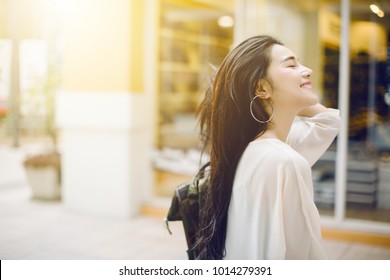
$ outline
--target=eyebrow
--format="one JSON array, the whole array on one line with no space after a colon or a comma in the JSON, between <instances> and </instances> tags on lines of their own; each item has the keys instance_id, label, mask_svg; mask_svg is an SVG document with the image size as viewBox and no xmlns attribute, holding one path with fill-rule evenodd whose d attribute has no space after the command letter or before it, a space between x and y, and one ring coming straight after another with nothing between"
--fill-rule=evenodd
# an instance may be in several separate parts
<instances>
[{"instance_id":1,"label":"eyebrow","mask_svg":"<svg viewBox=\"0 0 390 280\"><path fill-rule=\"evenodd\" d=\"M287 62L285 61L292 60L299 61L299 59L294 56L290 56L288 57L287 57L283 59L282 59L280 63Z\"/></svg>"}]
</instances>

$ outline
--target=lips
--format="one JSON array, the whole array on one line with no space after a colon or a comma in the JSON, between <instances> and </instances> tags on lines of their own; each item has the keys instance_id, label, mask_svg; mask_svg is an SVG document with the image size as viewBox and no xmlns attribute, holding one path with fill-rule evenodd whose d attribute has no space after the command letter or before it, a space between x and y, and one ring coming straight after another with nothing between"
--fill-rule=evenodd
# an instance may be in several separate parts
<instances>
[{"instance_id":1,"label":"lips","mask_svg":"<svg viewBox=\"0 0 390 280\"><path fill-rule=\"evenodd\" d=\"M306 82L300 85L301 88L312 88L310 80L309 82Z\"/></svg>"}]
</instances>

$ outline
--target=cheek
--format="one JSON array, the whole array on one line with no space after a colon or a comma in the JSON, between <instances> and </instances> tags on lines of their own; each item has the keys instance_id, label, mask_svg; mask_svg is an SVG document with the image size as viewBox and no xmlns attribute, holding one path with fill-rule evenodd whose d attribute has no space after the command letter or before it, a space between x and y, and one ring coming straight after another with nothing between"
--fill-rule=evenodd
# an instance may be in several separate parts
<instances>
[{"instance_id":1,"label":"cheek","mask_svg":"<svg viewBox=\"0 0 390 280\"><path fill-rule=\"evenodd\" d=\"M290 69L285 69L287 70L278 71L273 77L274 85L275 89L278 89L286 91L286 90L290 91L294 89L296 90L300 85L302 79L300 75L292 70Z\"/></svg>"},{"instance_id":2,"label":"cheek","mask_svg":"<svg viewBox=\"0 0 390 280\"><path fill-rule=\"evenodd\" d=\"M275 69L277 70L273 70L270 74L271 80L275 81L277 83L285 79L291 79L291 71L290 73L289 69Z\"/></svg>"},{"instance_id":3,"label":"cheek","mask_svg":"<svg viewBox=\"0 0 390 280\"><path fill-rule=\"evenodd\" d=\"M309 106L314 105L319 101L317 95L313 93L309 93L302 91L300 87L289 82L289 81L285 80L284 82L281 82L274 86L273 91L273 96L274 102L281 106L289 108L294 107L305 107Z\"/></svg>"},{"instance_id":4,"label":"cheek","mask_svg":"<svg viewBox=\"0 0 390 280\"><path fill-rule=\"evenodd\" d=\"M272 83L272 92L274 101L281 105L286 106L292 106L313 105L318 102L318 98L313 94L309 94L303 91L300 85L302 79L300 74L291 69L285 68L287 69L280 69L277 71L272 71L270 76L270 80Z\"/></svg>"}]
</instances>

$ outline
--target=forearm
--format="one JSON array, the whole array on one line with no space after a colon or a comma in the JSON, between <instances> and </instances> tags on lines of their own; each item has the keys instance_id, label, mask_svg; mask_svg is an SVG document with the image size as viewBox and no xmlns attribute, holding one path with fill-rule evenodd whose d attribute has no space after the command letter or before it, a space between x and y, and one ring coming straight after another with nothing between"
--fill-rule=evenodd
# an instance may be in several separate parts
<instances>
[{"instance_id":1,"label":"forearm","mask_svg":"<svg viewBox=\"0 0 390 280\"><path fill-rule=\"evenodd\" d=\"M299 116L306 117L311 117L323 112L324 112L328 109L326 107L319 103L316 103L318 104L306 108L298 113Z\"/></svg>"}]
</instances>

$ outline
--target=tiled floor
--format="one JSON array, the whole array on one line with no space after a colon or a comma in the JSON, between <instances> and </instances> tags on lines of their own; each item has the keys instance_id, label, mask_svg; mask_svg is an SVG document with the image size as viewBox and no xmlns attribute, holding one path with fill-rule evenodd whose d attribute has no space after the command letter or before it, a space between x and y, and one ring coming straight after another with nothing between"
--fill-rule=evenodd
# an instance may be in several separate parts
<instances>
[{"instance_id":1,"label":"tiled floor","mask_svg":"<svg viewBox=\"0 0 390 280\"><path fill-rule=\"evenodd\" d=\"M0 187L0 259L185 259L185 241L181 225L177 223L172 223L171 228L175 235L170 236L163 226L161 219L145 217L130 220L112 219L78 214L66 210L60 202L53 202L35 201L30 199L30 191L26 186L15 186Z\"/></svg>"},{"instance_id":2,"label":"tiled floor","mask_svg":"<svg viewBox=\"0 0 390 280\"><path fill-rule=\"evenodd\" d=\"M17 167L20 162L21 153L17 151L11 154L0 149L0 259L73 259L77 260L82 259L139 259L143 260L160 259L186 259L186 245L181 223L177 222L169 224L174 234L170 236L163 226L162 219L147 217L140 217L132 219L114 219L75 213L65 208L61 202L36 201L31 199L31 193L23 174L18 168L10 168L10 166ZM325 248L330 259L385 259L390 260L390 247L371 246L363 244L330 240L324 240Z\"/></svg>"},{"instance_id":3,"label":"tiled floor","mask_svg":"<svg viewBox=\"0 0 390 280\"><path fill-rule=\"evenodd\" d=\"M6 185L0 186L0 259L137 259L186 259L185 249L186 245L182 228L180 223L171 223L172 236L167 233L160 219L148 217L141 217L129 220L113 219L77 214L66 210L60 202L45 202L31 200L29 188L25 185ZM390 259L390 248L373 246L364 244L325 240L325 247L330 259Z\"/></svg>"}]
</instances>

